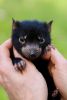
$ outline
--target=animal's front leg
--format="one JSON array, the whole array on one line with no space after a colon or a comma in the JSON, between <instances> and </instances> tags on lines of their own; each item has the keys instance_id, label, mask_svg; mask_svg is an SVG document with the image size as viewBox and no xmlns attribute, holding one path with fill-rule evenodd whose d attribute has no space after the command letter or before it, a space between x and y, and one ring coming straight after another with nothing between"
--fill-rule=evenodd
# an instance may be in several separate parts
<instances>
[{"instance_id":1,"label":"animal's front leg","mask_svg":"<svg viewBox=\"0 0 67 100\"><path fill-rule=\"evenodd\" d=\"M23 72L24 68L25 70L26 64L26 63L23 59L19 58L14 58L13 61L14 66L17 71Z\"/></svg>"}]
</instances>

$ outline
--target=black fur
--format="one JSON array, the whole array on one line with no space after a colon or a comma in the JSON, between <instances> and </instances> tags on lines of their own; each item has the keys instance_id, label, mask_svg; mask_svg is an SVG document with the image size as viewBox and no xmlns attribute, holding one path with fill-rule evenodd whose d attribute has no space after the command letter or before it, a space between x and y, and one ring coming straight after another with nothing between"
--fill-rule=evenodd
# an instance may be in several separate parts
<instances>
[{"instance_id":1,"label":"black fur","mask_svg":"<svg viewBox=\"0 0 67 100\"><path fill-rule=\"evenodd\" d=\"M48 23L44 22L34 21L23 21L21 22L13 20L12 31L12 42L14 47L18 52L20 54L33 62L38 70L41 72L46 80L48 88L49 95L48 96L48 100L60 100L59 96L57 95L56 97L52 97L52 93L55 89L55 86L53 80L48 71L48 65L49 61L48 60L44 60L43 61L42 56L46 49L45 49L50 43L51 45L51 37L50 33L51 31L51 27L52 21ZM33 50L31 50L32 49L34 49L33 54L34 58L33 56L34 59L32 59L32 56L30 59L30 54L25 55L25 54L22 53L29 53ZM22 42L19 42L19 38L21 37L25 37L23 36L26 36L25 40L24 38L20 38L22 39L20 41ZM24 46L24 50L26 50L25 48L29 49L27 50L29 51L25 51L27 52L21 50L21 48L23 48ZM34 56L34 54L36 50L37 48L39 51L38 50ZM42 37L39 41L38 37ZM31 47L32 45L34 46L32 47ZM42 40L44 39L45 41ZM30 46L29 48L29 44ZM36 44L36 48L35 46ZM30 47L32 48L30 49ZM28 48L27 46L28 45Z\"/></svg>"}]
</instances>

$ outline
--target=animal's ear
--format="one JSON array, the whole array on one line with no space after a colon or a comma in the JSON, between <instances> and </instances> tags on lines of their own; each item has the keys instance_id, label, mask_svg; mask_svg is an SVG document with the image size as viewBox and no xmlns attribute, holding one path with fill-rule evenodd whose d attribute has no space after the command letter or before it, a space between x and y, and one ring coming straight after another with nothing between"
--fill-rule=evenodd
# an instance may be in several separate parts
<instances>
[{"instance_id":1,"label":"animal's ear","mask_svg":"<svg viewBox=\"0 0 67 100\"><path fill-rule=\"evenodd\" d=\"M20 24L19 21L15 21L12 17L12 29L14 29L19 28Z\"/></svg>"},{"instance_id":2,"label":"animal's ear","mask_svg":"<svg viewBox=\"0 0 67 100\"><path fill-rule=\"evenodd\" d=\"M48 32L50 33L51 32L51 28L53 21L52 19L47 25L48 27Z\"/></svg>"}]
</instances>

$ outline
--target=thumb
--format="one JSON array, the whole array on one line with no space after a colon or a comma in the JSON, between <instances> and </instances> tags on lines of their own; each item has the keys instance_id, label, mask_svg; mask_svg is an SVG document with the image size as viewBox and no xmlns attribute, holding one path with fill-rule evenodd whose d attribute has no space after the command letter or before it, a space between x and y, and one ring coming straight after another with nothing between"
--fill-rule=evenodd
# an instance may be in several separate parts
<instances>
[{"instance_id":1,"label":"thumb","mask_svg":"<svg viewBox=\"0 0 67 100\"><path fill-rule=\"evenodd\" d=\"M52 76L56 74L55 73L59 72L57 71L59 70L63 70L64 64L65 62L66 64L66 61L62 54L55 48L56 49L51 48L51 53L49 66L49 71L51 72Z\"/></svg>"},{"instance_id":2,"label":"thumb","mask_svg":"<svg viewBox=\"0 0 67 100\"><path fill-rule=\"evenodd\" d=\"M59 64L61 61L61 63L65 61L65 60L62 54L55 48L56 49L51 48L51 62L54 64Z\"/></svg>"},{"instance_id":3,"label":"thumb","mask_svg":"<svg viewBox=\"0 0 67 100\"><path fill-rule=\"evenodd\" d=\"M12 46L11 39L9 39L3 43L0 47L0 56L3 61L8 61L10 57L10 53L9 50Z\"/></svg>"}]
</instances>

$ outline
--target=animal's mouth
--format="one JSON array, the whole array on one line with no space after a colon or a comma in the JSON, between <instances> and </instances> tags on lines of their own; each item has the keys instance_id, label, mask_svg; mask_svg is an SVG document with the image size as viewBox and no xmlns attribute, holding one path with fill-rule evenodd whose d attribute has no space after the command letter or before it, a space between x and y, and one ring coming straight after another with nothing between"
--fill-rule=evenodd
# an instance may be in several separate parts
<instances>
[{"instance_id":1,"label":"animal's mouth","mask_svg":"<svg viewBox=\"0 0 67 100\"><path fill-rule=\"evenodd\" d=\"M36 46L37 47L33 46L34 47L30 46L25 46L27 47L22 47L21 51L23 56L28 59L30 60L34 60L38 58L38 56L39 58L42 52L42 49L41 48Z\"/></svg>"},{"instance_id":2,"label":"animal's mouth","mask_svg":"<svg viewBox=\"0 0 67 100\"><path fill-rule=\"evenodd\" d=\"M23 53L22 51L23 54L22 55L26 58L30 60L34 60L38 58L39 56L40 58L41 52L39 52L31 50L31 51Z\"/></svg>"},{"instance_id":3,"label":"animal's mouth","mask_svg":"<svg viewBox=\"0 0 67 100\"><path fill-rule=\"evenodd\" d=\"M30 53L29 58L30 60L34 60L38 58L40 55L41 54L35 55L37 54L33 54L31 55Z\"/></svg>"}]
</instances>

